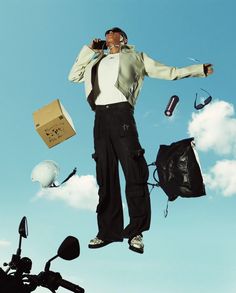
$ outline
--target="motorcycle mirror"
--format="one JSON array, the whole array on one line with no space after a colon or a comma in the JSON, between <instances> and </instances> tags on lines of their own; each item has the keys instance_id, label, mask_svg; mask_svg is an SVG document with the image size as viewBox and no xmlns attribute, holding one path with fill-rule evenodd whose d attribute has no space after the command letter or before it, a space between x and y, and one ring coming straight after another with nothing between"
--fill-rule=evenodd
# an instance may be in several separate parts
<instances>
[{"instance_id":1,"label":"motorcycle mirror","mask_svg":"<svg viewBox=\"0 0 236 293\"><path fill-rule=\"evenodd\" d=\"M25 238L27 238L28 234L28 229L27 218L24 216L21 221L19 226L18 231L20 235L19 242L19 244L16 255L19 257L21 255L21 251L22 237Z\"/></svg>"},{"instance_id":2,"label":"motorcycle mirror","mask_svg":"<svg viewBox=\"0 0 236 293\"><path fill-rule=\"evenodd\" d=\"M51 263L51 261L59 257L65 260L72 260L78 257L80 253L80 247L78 239L72 236L68 236L68 237L64 239L59 248L58 247L57 255L52 258L46 263L45 267L45 271L49 271Z\"/></svg>"},{"instance_id":3,"label":"motorcycle mirror","mask_svg":"<svg viewBox=\"0 0 236 293\"><path fill-rule=\"evenodd\" d=\"M28 234L28 229L27 218L24 216L21 221L19 227L18 231L21 237L27 238Z\"/></svg>"},{"instance_id":4,"label":"motorcycle mirror","mask_svg":"<svg viewBox=\"0 0 236 293\"><path fill-rule=\"evenodd\" d=\"M61 244L59 248L58 247L57 255L61 258L65 260L72 260L76 258L80 255L80 247L78 239L72 236L68 236Z\"/></svg>"}]
</instances>

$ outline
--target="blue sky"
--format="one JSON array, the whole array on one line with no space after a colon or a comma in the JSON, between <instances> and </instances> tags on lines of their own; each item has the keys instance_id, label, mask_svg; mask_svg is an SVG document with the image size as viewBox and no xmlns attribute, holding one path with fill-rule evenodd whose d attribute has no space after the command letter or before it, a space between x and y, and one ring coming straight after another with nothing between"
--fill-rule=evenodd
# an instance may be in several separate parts
<instances>
[{"instance_id":1,"label":"blue sky","mask_svg":"<svg viewBox=\"0 0 236 293\"><path fill-rule=\"evenodd\" d=\"M160 293L231 293L236 292L236 258L235 254L236 238L236 216L235 212L236 196L236 171L235 62L236 43L235 38L235 4L233 0L178 0L148 0L143 3L132 0L103 0L93 1L69 0L0 0L0 84L1 118L0 172L1 176L0 233L0 263L10 260L11 254L16 252L18 241L17 229L21 217L27 216L29 224L29 238L23 241L23 255L33 259L32 273L37 273L43 269L46 261L56 254L57 247L68 234L80 238L81 254L79 258L70 262L55 260L51 268L61 273L63 277L84 287L87 293ZM70 83L67 78L70 69L80 49L96 37L103 37L105 31L112 26L119 26L127 32L130 44L134 44L137 50L145 52L153 58L166 64L180 67L195 63L187 57L214 64L215 74L207 78L195 78L176 81L168 81L146 78L137 103L135 115L142 145L145 149L148 163L154 162L160 144L167 144L191 136L195 138L207 189L207 196L194 199L178 199L170 204L168 218L163 217L167 199L162 189L154 189L151 194L152 208L152 223L150 231L144 234L145 252L142 256L129 251L126 240L95 251L87 249L88 241L97 234L96 216L94 209L96 202L95 166L91 156L93 149L92 131L94 114L86 102L83 85ZM77 135L49 150L34 129L32 113L58 97L74 121ZM78 171L72 181L55 192L41 191L39 184L31 182L30 175L34 166L40 162L47 159L56 161L60 167L59 181L63 180L76 166ZM207 90L213 95L213 102L197 113L193 107L195 92L201 92L200 87ZM173 118L167 118L164 114L166 104L173 93L181 98ZM127 206L123 197L125 214L127 219ZM39 288L35 292L47 292L46 288ZM60 288L59 293L67 291Z\"/></svg>"}]
</instances>

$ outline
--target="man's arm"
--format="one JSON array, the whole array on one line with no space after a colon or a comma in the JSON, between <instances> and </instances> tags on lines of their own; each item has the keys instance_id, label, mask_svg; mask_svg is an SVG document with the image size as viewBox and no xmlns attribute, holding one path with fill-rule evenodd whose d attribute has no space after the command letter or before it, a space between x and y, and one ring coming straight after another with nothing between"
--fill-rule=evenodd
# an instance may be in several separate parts
<instances>
[{"instance_id":1,"label":"man's arm","mask_svg":"<svg viewBox=\"0 0 236 293\"><path fill-rule=\"evenodd\" d=\"M204 77L208 75L213 73L212 64L198 64L180 68L168 66L158 62L154 60L144 53L142 53L143 62L145 67L146 75L150 77L164 79L171 80L175 80L190 77Z\"/></svg>"},{"instance_id":2,"label":"man's arm","mask_svg":"<svg viewBox=\"0 0 236 293\"><path fill-rule=\"evenodd\" d=\"M85 45L80 52L77 57L71 69L69 74L68 79L73 82L83 82L84 80L84 72L87 65L89 64L93 57L95 53L91 48L86 45Z\"/></svg>"},{"instance_id":3,"label":"man's arm","mask_svg":"<svg viewBox=\"0 0 236 293\"><path fill-rule=\"evenodd\" d=\"M97 38L93 40L91 44L87 46L87 45L84 46L78 55L73 66L72 67L68 77L69 80L73 82L83 82L84 80L84 73L86 66L90 63L93 58L95 54L102 54L104 50L100 50L94 49L94 46L102 39L97 39Z\"/></svg>"}]
</instances>

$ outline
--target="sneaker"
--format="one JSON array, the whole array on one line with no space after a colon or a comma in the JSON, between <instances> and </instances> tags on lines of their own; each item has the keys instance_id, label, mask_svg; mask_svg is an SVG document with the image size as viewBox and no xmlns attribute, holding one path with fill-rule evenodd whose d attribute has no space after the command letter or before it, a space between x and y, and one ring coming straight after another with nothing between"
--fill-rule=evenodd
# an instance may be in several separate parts
<instances>
[{"instance_id":1,"label":"sneaker","mask_svg":"<svg viewBox=\"0 0 236 293\"><path fill-rule=\"evenodd\" d=\"M134 237L128 241L129 245L129 249L135 252L140 253L142 254L144 251L144 247L143 240L141 235L138 235Z\"/></svg>"},{"instance_id":2,"label":"sneaker","mask_svg":"<svg viewBox=\"0 0 236 293\"><path fill-rule=\"evenodd\" d=\"M89 248L99 248L107 245L111 243L111 241L104 241L100 239L97 237L93 238L95 239L90 240L89 244L88 245Z\"/></svg>"}]
</instances>

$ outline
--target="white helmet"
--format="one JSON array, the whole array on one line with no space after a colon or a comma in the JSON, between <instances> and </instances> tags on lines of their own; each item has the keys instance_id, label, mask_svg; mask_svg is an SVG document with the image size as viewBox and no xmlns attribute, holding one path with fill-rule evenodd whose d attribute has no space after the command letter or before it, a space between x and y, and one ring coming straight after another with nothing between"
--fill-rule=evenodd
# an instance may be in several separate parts
<instances>
[{"instance_id":1,"label":"white helmet","mask_svg":"<svg viewBox=\"0 0 236 293\"><path fill-rule=\"evenodd\" d=\"M36 165L32 171L31 176L32 181L36 181L40 183L42 187L42 188L51 187L55 185L54 182L59 173L59 167L54 161L48 160L46 160Z\"/></svg>"}]
</instances>

